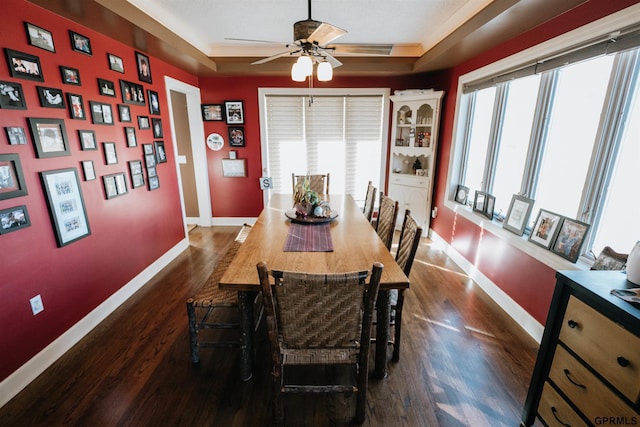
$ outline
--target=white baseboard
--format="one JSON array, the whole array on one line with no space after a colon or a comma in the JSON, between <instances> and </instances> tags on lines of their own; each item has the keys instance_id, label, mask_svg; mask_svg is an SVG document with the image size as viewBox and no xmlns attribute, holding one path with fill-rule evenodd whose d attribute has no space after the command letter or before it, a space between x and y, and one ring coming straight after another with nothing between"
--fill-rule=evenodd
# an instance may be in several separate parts
<instances>
[{"instance_id":1,"label":"white baseboard","mask_svg":"<svg viewBox=\"0 0 640 427\"><path fill-rule=\"evenodd\" d=\"M189 240L185 238L164 254L115 293L28 361L0 383L0 408L15 396L66 352L83 338L87 334L165 267L181 253L189 247Z\"/></svg>"},{"instance_id":2,"label":"white baseboard","mask_svg":"<svg viewBox=\"0 0 640 427\"><path fill-rule=\"evenodd\" d=\"M474 265L452 247L434 231L430 229L430 237L435 244L442 247L444 252L475 282L520 326L539 344L543 336L544 326L541 324L494 283L482 273L476 269Z\"/></svg>"},{"instance_id":3,"label":"white baseboard","mask_svg":"<svg viewBox=\"0 0 640 427\"><path fill-rule=\"evenodd\" d=\"M245 224L245 223L252 224L256 223L257 217L216 217L212 219L212 225L225 226L241 226Z\"/></svg>"}]
</instances>

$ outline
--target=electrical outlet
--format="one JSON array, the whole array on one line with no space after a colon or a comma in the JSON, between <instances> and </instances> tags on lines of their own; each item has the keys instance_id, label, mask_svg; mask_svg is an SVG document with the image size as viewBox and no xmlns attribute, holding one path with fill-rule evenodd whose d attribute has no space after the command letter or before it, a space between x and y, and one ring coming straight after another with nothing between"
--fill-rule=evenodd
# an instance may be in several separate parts
<instances>
[{"instance_id":1,"label":"electrical outlet","mask_svg":"<svg viewBox=\"0 0 640 427\"><path fill-rule=\"evenodd\" d=\"M33 315L36 315L44 310L44 308L42 300L41 295L36 295L36 296L30 299L30 303Z\"/></svg>"},{"instance_id":2,"label":"electrical outlet","mask_svg":"<svg viewBox=\"0 0 640 427\"><path fill-rule=\"evenodd\" d=\"M431 216L435 219L437 216L438 211L437 207L434 207L432 210Z\"/></svg>"}]
</instances>

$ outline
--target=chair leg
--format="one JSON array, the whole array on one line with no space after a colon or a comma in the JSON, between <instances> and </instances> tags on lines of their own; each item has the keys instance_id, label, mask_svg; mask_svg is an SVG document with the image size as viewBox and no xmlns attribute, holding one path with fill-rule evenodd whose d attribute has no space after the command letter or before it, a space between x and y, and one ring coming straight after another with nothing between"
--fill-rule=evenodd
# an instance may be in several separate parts
<instances>
[{"instance_id":1,"label":"chair leg","mask_svg":"<svg viewBox=\"0 0 640 427\"><path fill-rule=\"evenodd\" d=\"M404 289L399 289L398 293L395 312L395 333L393 349L392 360L394 362L399 362L400 350L402 319L402 314L404 299Z\"/></svg>"},{"instance_id":2,"label":"chair leg","mask_svg":"<svg viewBox=\"0 0 640 427\"><path fill-rule=\"evenodd\" d=\"M282 366L278 365L273 368L272 376L273 390L273 416L274 426L280 427L284 425L284 406L282 388L282 374L281 367Z\"/></svg>"},{"instance_id":3,"label":"chair leg","mask_svg":"<svg viewBox=\"0 0 640 427\"><path fill-rule=\"evenodd\" d=\"M190 344L191 357L192 363L196 364L199 363L198 333L196 322L197 324L195 309L193 305L194 299L188 299L186 304L187 306L188 324L189 328Z\"/></svg>"}]
</instances>

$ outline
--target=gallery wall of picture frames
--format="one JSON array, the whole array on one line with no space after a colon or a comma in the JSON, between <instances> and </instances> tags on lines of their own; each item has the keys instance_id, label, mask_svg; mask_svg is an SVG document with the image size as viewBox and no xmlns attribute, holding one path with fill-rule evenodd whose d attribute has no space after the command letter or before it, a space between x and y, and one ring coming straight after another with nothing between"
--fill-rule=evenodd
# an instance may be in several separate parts
<instances>
[{"instance_id":1,"label":"gallery wall of picture frames","mask_svg":"<svg viewBox=\"0 0 640 427\"><path fill-rule=\"evenodd\" d=\"M162 100L152 80L152 60L144 53L131 50L129 56L108 51L103 61L96 62L95 48L89 36L69 28L66 43L40 23L24 22L25 42L3 48L8 70L0 73L0 110L24 110L16 123L4 122L5 145L16 147L13 153L0 153L0 201L16 199L14 204L0 206L0 236L29 227L33 222L43 220L29 215L31 199L27 204L19 198L29 194L20 156L31 155L39 162L38 173L57 246L64 246L92 234L83 192L102 192L105 203L143 187L152 190L160 189L159 165L168 161L165 145L163 121L161 116ZM217 113L222 121L224 111L229 111L235 123L243 123L243 109L241 100L227 106L220 105ZM68 61L56 67L56 74L48 73L50 63ZM65 157L69 157L68 167L59 168ZM29 152L18 147L31 144L33 150ZM117 134L105 126L122 128ZM47 161L56 162L55 167L47 167Z\"/></svg>"},{"instance_id":2,"label":"gallery wall of picture frames","mask_svg":"<svg viewBox=\"0 0 640 427\"><path fill-rule=\"evenodd\" d=\"M535 200L517 194L513 194L507 214L503 217L495 214L495 197L485 192L476 191L472 200L469 188L463 185L457 185L453 198L455 202L470 207L473 212L483 215L490 220L503 223L501 227L519 236L525 236L529 242L542 247L574 263L578 260L584 242L591 225L571 218L540 208L535 221L531 227L531 215Z\"/></svg>"}]
</instances>

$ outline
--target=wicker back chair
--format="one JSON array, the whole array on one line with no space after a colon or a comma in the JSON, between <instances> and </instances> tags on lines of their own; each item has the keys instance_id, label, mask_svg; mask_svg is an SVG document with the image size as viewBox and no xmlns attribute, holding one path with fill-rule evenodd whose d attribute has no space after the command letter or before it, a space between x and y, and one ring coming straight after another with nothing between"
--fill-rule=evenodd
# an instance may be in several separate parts
<instances>
[{"instance_id":1,"label":"wicker back chair","mask_svg":"<svg viewBox=\"0 0 640 427\"><path fill-rule=\"evenodd\" d=\"M377 233L386 246L390 251L394 235L395 225L397 218L399 207L399 203L380 192L380 199L378 215L376 223L376 229Z\"/></svg>"},{"instance_id":2,"label":"wicker back chair","mask_svg":"<svg viewBox=\"0 0 640 427\"><path fill-rule=\"evenodd\" d=\"M309 185L311 190L316 192L321 195L329 195L329 183L330 173L323 174L311 175L296 175L292 172L292 189L295 194L296 185L300 182L302 182L305 178L309 177Z\"/></svg>"},{"instance_id":3,"label":"wicker back chair","mask_svg":"<svg viewBox=\"0 0 640 427\"><path fill-rule=\"evenodd\" d=\"M377 189L373 185L371 180L368 183L366 195L365 199L364 204L363 212L368 221L371 222L374 208L375 194L376 196Z\"/></svg>"},{"instance_id":4,"label":"wicker back chair","mask_svg":"<svg viewBox=\"0 0 640 427\"><path fill-rule=\"evenodd\" d=\"M395 259L397 263L403 270L407 278L409 276L423 230L411 215L409 209L406 209ZM395 314L394 319L394 324L395 334L393 344L393 351L392 360L396 362L400 360L399 359L402 319L402 313L405 289L391 291L392 310Z\"/></svg>"},{"instance_id":5,"label":"wicker back chair","mask_svg":"<svg viewBox=\"0 0 640 427\"><path fill-rule=\"evenodd\" d=\"M356 393L356 407L355 422L364 422L368 381L368 365L371 329L374 307L378 292L383 265L379 263L374 263L368 287L366 283L367 271L345 273L315 274L281 271L269 271L266 264L262 262L257 265L264 303L264 309L272 355L272 375L274 398L273 416L276 425L284 425L283 393L297 392L318 393ZM311 365L319 368L334 365L350 365L356 372L356 380L348 384L330 380L325 384L293 384L286 381L285 368L291 365ZM274 282L272 287L270 276Z\"/></svg>"},{"instance_id":6,"label":"wicker back chair","mask_svg":"<svg viewBox=\"0 0 640 427\"><path fill-rule=\"evenodd\" d=\"M628 258L628 254L619 253L614 251L610 246L604 247L599 255L596 259L591 268L591 270L624 270Z\"/></svg>"}]
</instances>

